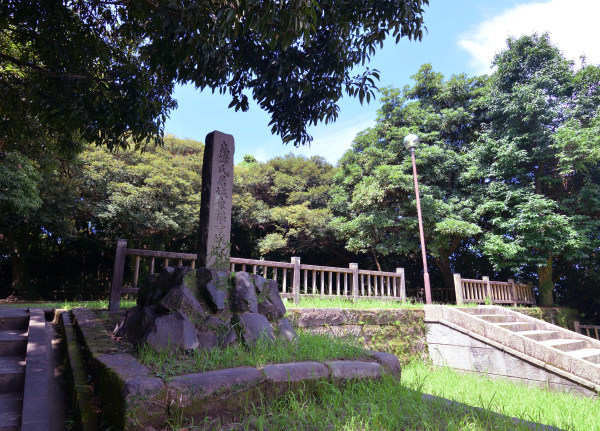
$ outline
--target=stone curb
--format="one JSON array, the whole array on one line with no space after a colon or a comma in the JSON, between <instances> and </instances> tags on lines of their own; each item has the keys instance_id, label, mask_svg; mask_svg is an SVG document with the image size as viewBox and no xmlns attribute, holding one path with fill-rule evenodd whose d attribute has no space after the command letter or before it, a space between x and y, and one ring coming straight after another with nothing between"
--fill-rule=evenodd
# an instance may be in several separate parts
<instances>
[{"instance_id":1,"label":"stone curb","mask_svg":"<svg viewBox=\"0 0 600 431\"><path fill-rule=\"evenodd\" d=\"M47 357L46 342L46 325L44 313L41 309L30 308L30 314L24 387L23 394L23 402L21 426L22 431L45 429L49 429L49 414Z\"/></svg>"},{"instance_id":2,"label":"stone curb","mask_svg":"<svg viewBox=\"0 0 600 431\"><path fill-rule=\"evenodd\" d=\"M165 381L152 375L149 370L129 354L117 353L116 345L92 311L84 309L73 309L74 322L93 366L97 390L101 395L102 406L115 429L138 429L148 426L161 427L170 410L202 422L207 412L221 414L238 413L245 403L273 399L283 392L297 388L310 389L323 380L338 384L350 379L381 378L383 374L400 375L400 363L394 355L378 352L368 352L372 359L368 361L328 361L324 363L310 361L267 365L261 368L241 367L178 376Z\"/></svg>"},{"instance_id":3,"label":"stone curb","mask_svg":"<svg viewBox=\"0 0 600 431\"><path fill-rule=\"evenodd\" d=\"M137 361L132 355L120 353L115 343L97 318L94 312L87 309L79 308L72 310L74 325L87 356L87 360L93 371L96 392L100 397L103 410L106 414L103 420L116 429L132 429L139 428L142 424L152 426L160 426L164 421L167 404L167 398L166 389L162 380L153 376L148 369Z\"/></svg>"},{"instance_id":4,"label":"stone curb","mask_svg":"<svg viewBox=\"0 0 600 431\"><path fill-rule=\"evenodd\" d=\"M62 329L67 351L67 363L68 371L73 378L71 390L75 409L79 418L82 431L93 431L98 429L98 419L92 403L92 396L86 380L86 374L81 354L78 347L75 333L68 312L64 311L59 314L59 323Z\"/></svg>"}]
</instances>

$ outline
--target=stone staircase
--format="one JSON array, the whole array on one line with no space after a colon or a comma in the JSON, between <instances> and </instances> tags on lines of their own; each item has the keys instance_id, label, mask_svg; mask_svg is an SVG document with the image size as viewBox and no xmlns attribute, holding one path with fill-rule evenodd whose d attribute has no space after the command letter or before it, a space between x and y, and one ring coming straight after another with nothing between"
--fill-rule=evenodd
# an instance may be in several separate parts
<instances>
[{"instance_id":1,"label":"stone staircase","mask_svg":"<svg viewBox=\"0 0 600 431\"><path fill-rule=\"evenodd\" d=\"M37 309L25 310L4 308L0 310L0 431L25 430L49 430L48 407L48 365L46 327L43 310Z\"/></svg>"},{"instance_id":2,"label":"stone staircase","mask_svg":"<svg viewBox=\"0 0 600 431\"><path fill-rule=\"evenodd\" d=\"M534 367L548 372L560 379L571 382L582 387L592 393L600 393L600 341L500 306L483 306L458 308L438 305L426 306L426 321L442 323L450 331L455 330L480 342L529 363ZM492 363L490 368L505 369L510 361L505 361L500 367ZM435 340L434 333L432 343L444 344L444 341ZM481 356L482 349L475 354ZM457 343L465 345L464 341Z\"/></svg>"}]
</instances>

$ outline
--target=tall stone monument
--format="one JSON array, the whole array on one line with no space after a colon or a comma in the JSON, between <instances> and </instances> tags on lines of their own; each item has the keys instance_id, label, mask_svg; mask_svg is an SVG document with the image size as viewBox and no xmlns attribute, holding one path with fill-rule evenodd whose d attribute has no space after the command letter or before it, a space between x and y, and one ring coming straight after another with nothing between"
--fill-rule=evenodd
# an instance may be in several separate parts
<instances>
[{"instance_id":1,"label":"tall stone monument","mask_svg":"<svg viewBox=\"0 0 600 431\"><path fill-rule=\"evenodd\" d=\"M199 243L197 257L198 266L220 271L229 271L232 198L233 174L234 140L233 136L217 131L213 131L206 136L203 161L201 201L199 235Z\"/></svg>"}]
</instances>

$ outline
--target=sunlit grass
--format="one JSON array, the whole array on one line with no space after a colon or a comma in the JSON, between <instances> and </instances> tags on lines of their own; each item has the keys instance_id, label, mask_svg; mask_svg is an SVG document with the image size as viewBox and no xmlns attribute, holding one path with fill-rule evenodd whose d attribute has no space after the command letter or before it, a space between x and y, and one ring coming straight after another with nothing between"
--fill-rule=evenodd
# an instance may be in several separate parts
<instances>
[{"instance_id":1,"label":"sunlit grass","mask_svg":"<svg viewBox=\"0 0 600 431\"><path fill-rule=\"evenodd\" d=\"M206 429L299 430L480 430L525 430L530 429L526 422L514 422L513 417L519 420L553 426L564 430L583 431L595 431L600 429L598 418L600 407L598 398L592 399L508 382L504 380L492 380L485 377L463 374L444 368L439 368L420 362L414 362L403 368L401 381L389 376L379 380L351 381L338 388L324 381L314 393L301 392L289 393L273 402L263 401L259 406L249 406L235 424L219 424L215 421L206 420ZM422 395L428 393L459 402L475 408L456 405L450 407L441 400L423 400Z\"/></svg>"},{"instance_id":2,"label":"sunlit grass","mask_svg":"<svg viewBox=\"0 0 600 431\"><path fill-rule=\"evenodd\" d=\"M56 309L72 310L72 309L81 307L93 309L108 309L109 300L95 300L93 301L65 301L61 302L45 301L13 302L0 304L1 307L24 308L33 308ZM120 308L130 308L136 305L136 299L127 299L125 300L121 300L120 304Z\"/></svg>"},{"instance_id":3,"label":"sunlit grass","mask_svg":"<svg viewBox=\"0 0 600 431\"><path fill-rule=\"evenodd\" d=\"M472 406L481 407L505 415L554 426L562 429L587 431L600 430L600 397L590 398L575 394L566 393L539 387L529 386L504 379L493 379L479 375L461 373L445 367L436 367L418 362L414 362L403 368L402 381L409 388L422 388L423 392L461 402Z\"/></svg>"},{"instance_id":4,"label":"sunlit grass","mask_svg":"<svg viewBox=\"0 0 600 431\"><path fill-rule=\"evenodd\" d=\"M339 298L300 298L299 304L295 304L290 299L286 304L286 308L342 308L365 309L397 309L418 308L422 308L424 304L410 301L403 302L401 301L395 301L360 299L355 302L351 300Z\"/></svg>"}]
</instances>

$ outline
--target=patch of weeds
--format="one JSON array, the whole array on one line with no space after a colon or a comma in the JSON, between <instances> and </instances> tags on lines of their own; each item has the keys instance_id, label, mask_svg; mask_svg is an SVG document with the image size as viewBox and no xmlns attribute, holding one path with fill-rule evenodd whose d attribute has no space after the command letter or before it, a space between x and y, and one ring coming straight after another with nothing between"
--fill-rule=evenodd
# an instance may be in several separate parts
<instances>
[{"instance_id":1,"label":"patch of weeds","mask_svg":"<svg viewBox=\"0 0 600 431\"><path fill-rule=\"evenodd\" d=\"M332 336L311 334L300 330L296 339L290 342L279 338L274 341L262 338L253 346L247 347L240 344L229 346L222 349L218 348L204 350L200 349L192 351L179 351L157 350L146 344L142 344L135 349L135 354L142 364L146 365L158 376L166 378L178 375L244 366L262 367L269 364L304 361L321 361L340 359L352 359L367 358L366 353L356 340L340 339Z\"/></svg>"},{"instance_id":2,"label":"patch of weeds","mask_svg":"<svg viewBox=\"0 0 600 431\"><path fill-rule=\"evenodd\" d=\"M406 301L390 300L360 299L357 301L352 301L351 299L335 298L303 298L301 297L298 304L294 304L291 300L286 303L286 308L341 308L364 309L371 309L375 308L380 309L396 309L419 308L423 308L423 304L418 302L414 302L411 300Z\"/></svg>"}]
</instances>

